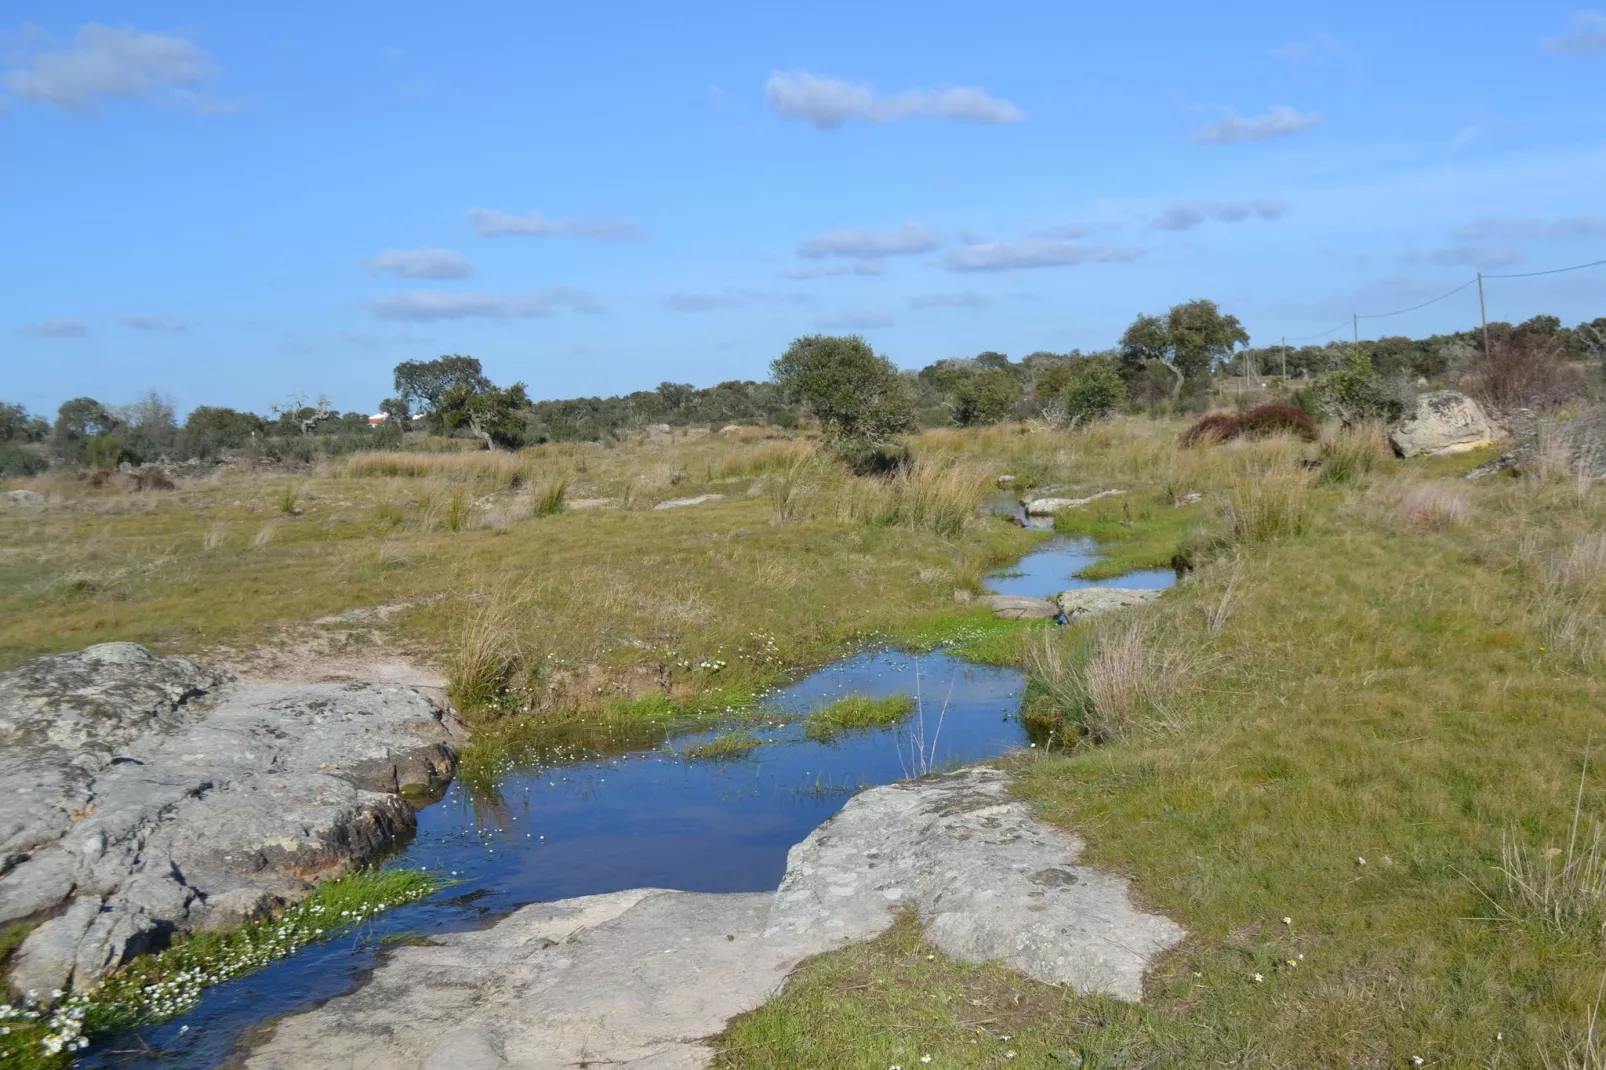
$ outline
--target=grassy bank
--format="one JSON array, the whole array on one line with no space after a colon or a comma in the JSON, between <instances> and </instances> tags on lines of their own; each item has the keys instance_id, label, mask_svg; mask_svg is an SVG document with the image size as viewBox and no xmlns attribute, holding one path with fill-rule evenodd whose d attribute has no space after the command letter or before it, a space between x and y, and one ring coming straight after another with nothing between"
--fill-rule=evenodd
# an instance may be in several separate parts
<instances>
[{"instance_id":1,"label":"grassy bank","mask_svg":"<svg viewBox=\"0 0 1606 1070\"><path fill-rule=\"evenodd\" d=\"M1571 481L1446 479L1477 459L1431 461L1334 480L1289 463L1251 472L1237 449L1201 454L1223 469L1199 505L1211 552L1191 581L1152 610L1060 634L1057 666L1034 665L1032 712L1071 745L1022 764L1020 789L1048 819L1084 834L1087 860L1132 876L1137 898L1185 925L1190 938L1153 971L1143 1007L1072 995L1013 979L1002 1004L988 994L998 975L931 956L911 929L812 963L778 1000L733 1027L723 1040L722 1065L756 1067L932 1065L1003 1065L999 1033L1028 1065L1214 1066L1601 1066L1602 1048L1589 1029L1605 975L1606 888L1597 831L1606 813L1600 737L1606 705L1606 493ZM1177 526L1156 508L1129 512L1131 545L1174 537Z\"/></svg>"}]
</instances>

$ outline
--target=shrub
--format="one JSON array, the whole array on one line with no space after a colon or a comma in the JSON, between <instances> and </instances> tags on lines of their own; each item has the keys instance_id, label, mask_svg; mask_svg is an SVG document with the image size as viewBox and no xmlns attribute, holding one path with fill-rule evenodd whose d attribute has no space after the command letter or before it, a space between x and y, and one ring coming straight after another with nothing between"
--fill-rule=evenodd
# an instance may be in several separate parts
<instances>
[{"instance_id":1,"label":"shrub","mask_svg":"<svg viewBox=\"0 0 1606 1070\"><path fill-rule=\"evenodd\" d=\"M1185 446L1192 446L1224 442L1236 436L1238 425L1238 415L1230 412L1209 412L1190 427L1183 435L1182 441Z\"/></svg>"},{"instance_id":2,"label":"shrub","mask_svg":"<svg viewBox=\"0 0 1606 1070\"><path fill-rule=\"evenodd\" d=\"M1266 403L1247 410L1238 416L1238 435L1242 437L1260 438L1286 432L1308 441L1315 441L1318 437L1317 427L1310 414L1302 408L1292 405L1280 403Z\"/></svg>"},{"instance_id":3,"label":"shrub","mask_svg":"<svg viewBox=\"0 0 1606 1070\"><path fill-rule=\"evenodd\" d=\"M1079 423L1098 419L1108 415L1127 399L1127 388L1117 364L1113 361L1086 359L1075 363L1069 381L1059 397L1069 419Z\"/></svg>"},{"instance_id":4,"label":"shrub","mask_svg":"<svg viewBox=\"0 0 1606 1070\"><path fill-rule=\"evenodd\" d=\"M39 454L13 442L2 442L0 446L0 478L33 476L44 471L49 467L48 460Z\"/></svg>"},{"instance_id":5,"label":"shrub","mask_svg":"<svg viewBox=\"0 0 1606 1070\"><path fill-rule=\"evenodd\" d=\"M1279 403L1266 403L1238 413L1218 411L1206 414L1184 433L1183 444L1189 446L1219 443L1239 438L1263 438L1282 433L1290 433L1307 441L1315 441L1319 435L1312 416L1301 407Z\"/></svg>"}]
</instances>

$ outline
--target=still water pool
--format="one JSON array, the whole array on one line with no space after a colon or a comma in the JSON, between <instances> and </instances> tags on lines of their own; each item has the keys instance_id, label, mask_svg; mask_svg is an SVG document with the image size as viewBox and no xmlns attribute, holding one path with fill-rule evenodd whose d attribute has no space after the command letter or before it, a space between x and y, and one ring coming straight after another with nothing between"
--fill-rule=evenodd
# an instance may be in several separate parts
<instances>
[{"instance_id":1,"label":"still water pool","mask_svg":"<svg viewBox=\"0 0 1606 1070\"><path fill-rule=\"evenodd\" d=\"M429 870L454 883L431 899L391 910L334 940L309 947L256 974L210 988L189 1015L97 1044L79 1065L199 1070L224 1064L265 1023L354 989L387 942L478 927L529 903L643 887L709 892L748 892L774 889L784 873L787 852L863 788L895 782L925 769L984 761L1026 743L1018 715L1024 679L1015 669L978 666L948 654L882 651L858 654L829 665L770 696L753 731L764 742L744 760L718 763L685 759L682 751L718 732L708 729L675 736L662 746L607 756L585 751L505 773L488 797L455 783L441 801L419 812L417 835L390 865ZM899 727L848 735L831 744L804 739L802 717L848 694L920 696L919 711ZM1056 537L988 584L997 593L1045 595L1088 584L1070 575L1097 559L1091 543ZM1123 576L1117 586L1166 586L1172 573Z\"/></svg>"}]
</instances>

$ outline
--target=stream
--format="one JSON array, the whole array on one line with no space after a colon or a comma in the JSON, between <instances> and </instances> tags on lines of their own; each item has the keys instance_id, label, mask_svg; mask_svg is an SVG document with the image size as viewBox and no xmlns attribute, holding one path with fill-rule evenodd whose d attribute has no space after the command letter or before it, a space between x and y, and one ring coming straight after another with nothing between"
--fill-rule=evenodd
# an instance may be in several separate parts
<instances>
[{"instance_id":1,"label":"stream","mask_svg":"<svg viewBox=\"0 0 1606 1070\"><path fill-rule=\"evenodd\" d=\"M787 852L864 788L894 782L922 771L984 761L1027 743L1018 713L1025 679L1018 669L975 665L948 653L863 652L837 660L769 696L751 729L763 742L745 759L730 762L690 761L680 752L723 729L704 728L675 735L663 745L605 757L593 751L512 770L502 777L492 798L475 795L455 782L441 801L419 811L417 836L388 864L432 872L454 883L426 901L394 908L329 942L314 945L254 974L213 986L189 1014L96 1044L78 1064L84 1067L208 1068L224 1064L261 1024L316 1005L355 988L388 942L480 927L526 904L642 887L725 893L772 890L784 874ZM1054 537L988 581L994 593L1043 596L1085 586L1168 586L1172 572L1133 573L1114 581L1078 581L1070 575L1098 559L1090 541ZM848 694L920 696L917 712L898 727L850 734L825 744L804 738L801 717Z\"/></svg>"}]
</instances>

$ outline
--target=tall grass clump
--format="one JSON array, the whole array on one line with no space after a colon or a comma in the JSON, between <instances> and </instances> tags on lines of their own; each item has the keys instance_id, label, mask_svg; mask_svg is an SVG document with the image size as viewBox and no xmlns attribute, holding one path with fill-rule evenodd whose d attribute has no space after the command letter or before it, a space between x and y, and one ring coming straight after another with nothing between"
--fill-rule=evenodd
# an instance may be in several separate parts
<instances>
[{"instance_id":1,"label":"tall grass clump","mask_svg":"<svg viewBox=\"0 0 1606 1070\"><path fill-rule=\"evenodd\" d=\"M919 458L889 476L863 476L846 479L837 486L835 494L836 512L840 519L873 525L894 526L933 533L950 538L957 537L977 514L993 485L993 477L985 464L949 458L933 459Z\"/></svg>"},{"instance_id":2,"label":"tall grass clump","mask_svg":"<svg viewBox=\"0 0 1606 1070\"><path fill-rule=\"evenodd\" d=\"M462 487L454 487L446 496L442 514L442 522L448 531L458 532L468 528L471 506L468 494Z\"/></svg>"},{"instance_id":3,"label":"tall grass clump","mask_svg":"<svg viewBox=\"0 0 1606 1070\"><path fill-rule=\"evenodd\" d=\"M813 443L801 439L767 444L754 448L742 448L712 464L710 475L715 480L751 478L774 472L783 472L810 461L815 457L816 449Z\"/></svg>"},{"instance_id":4,"label":"tall grass clump","mask_svg":"<svg viewBox=\"0 0 1606 1070\"><path fill-rule=\"evenodd\" d=\"M541 482L534 490L532 504L533 515L537 518L555 515L564 511L569 487L569 480L566 476L558 475Z\"/></svg>"},{"instance_id":5,"label":"tall grass clump","mask_svg":"<svg viewBox=\"0 0 1606 1070\"><path fill-rule=\"evenodd\" d=\"M818 464L812 451L800 455L790 464L767 476L764 491L772 508L772 517L775 523L790 523L806 518L816 493L821 475Z\"/></svg>"},{"instance_id":6,"label":"tall grass clump","mask_svg":"<svg viewBox=\"0 0 1606 1070\"><path fill-rule=\"evenodd\" d=\"M1592 670L1606 665L1606 531L1581 533L1566 547L1551 554L1542 566L1537 599L1537 613L1547 644L1551 649L1570 655L1582 668Z\"/></svg>"},{"instance_id":7,"label":"tall grass clump","mask_svg":"<svg viewBox=\"0 0 1606 1070\"><path fill-rule=\"evenodd\" d=\"M1303 472L1291 469L1281 469L1236 482L1229 490L1223 509L1223 517L1232 542L1242 544L1262 542L1302 534L1311 521L1313 508L1309 481Z\"/></svg>"},{"instance_id":8,"label":"tall grass clump","mask_svg":"<svg viewBox=\"0 0 1606 1070\"><path fill-rule=\"evenodd\" d=\"M1392 471L1396 465L1396 458L1384 427L1379 421L1364 421L1342 429L1320 444L1320 481L1329 484L1349 484L1371 474Z\"/></svg>"},{"instance_id":9,"label":"tall grass clump","mask_svg":"<svg viewBox=\"0 0 1606 1070\"><path fill-rule=\"evenodd\" d=\"M1499 870L1504 882L1504 898L1498 905L1502 914L1514 920L1535 920L1558 932L1579 931L1597 935L1606 921L1606 831L1598 820L1590 820L1587 829L1583 827L1583 797L1588 768L1587 754L1579 778L1572 820L1566 834L1564 848L1547 841L1543 849L1527 843L1521 829L1512 829L1503 835Z\"/></svg>"},{"instance_id":10,"label":"tall grass clump","mask_svg":"<svg viewBox=\"0 0 1606 1070\"><path fill-rule=\"evenodd\" d=\"M529 660L521 629L525 601L509 582L504 581L487 592L483 598L469 604L452 635L446 661L448 694L456 708L465 715L484 714L493 709L528 670Z\"/></svg>"},{"instance_id":11,"label":"tall grass clump","mask_svg":"<svg viewBox=\"0 0 1606 1070\"><path fill-rule=\"evenodd\" d=\"M287 516L296 514L298 510L298 504L301 488L299 481L293 480L287 480L281 485L277 500L277 507L280 513Z\"/></svg>"},{"instance_id":12,"label":"tall grass clump","mask_svg":"<svg viewBox=\"0 0 1606 1070\"><path fill-rule=\"evenodd\" d=\"M1029 688L1034 697L1035 717L1041 722L1043 707L1093 742L1106 744L1148 732L1174 730L1186 724L1186 713L1175 702L1208 667L1208 659L1198 645L1161 632L1146 616L1136 616L1096 628L1090 637L1043 629L1027 645Z\"/></svg>"}]
</instances>

